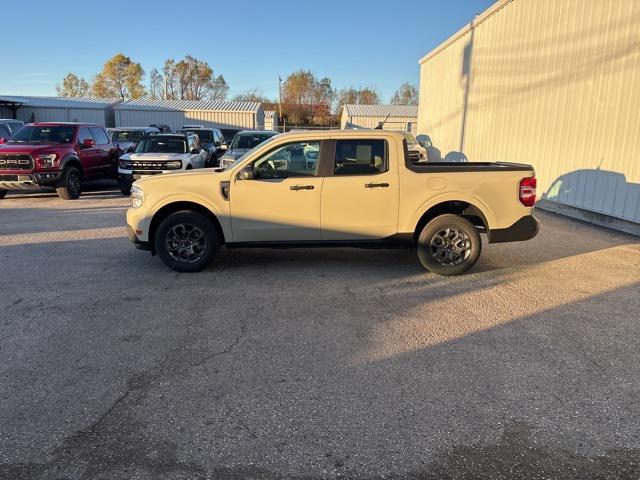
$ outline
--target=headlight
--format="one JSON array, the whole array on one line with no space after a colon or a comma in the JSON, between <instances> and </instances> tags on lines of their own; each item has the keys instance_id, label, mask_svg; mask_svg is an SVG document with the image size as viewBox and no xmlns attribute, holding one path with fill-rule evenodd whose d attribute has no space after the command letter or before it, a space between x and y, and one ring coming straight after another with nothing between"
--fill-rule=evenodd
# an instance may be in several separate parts
<instances>
[{"instance_id":1,"label":"headlight","mask_svg":"<svg viewBox=\"0 0 640 480\"><path fill-rule=\"evenodd\" d=\"M132 161L128 160L120 160L119 163L120 168L125 169L131 169L132 167Z\"/></svg>"},{"instance_id":2,"label":"headlight","mask_svg":"<svg viewBox=\"0 0 640 480\"><path fill-rule=\"evenodd\" d=\"M38 162L42 168L50 168L54 167L55 160L56 158L56 154L46 154L44 155L38 155Z\"/></svg>"},{"instance_id":3,"label":"headlight","mask_svg":"<svg viewBox=\"0 0 640 480\"><path fill-rule=\"evenodd\" d=\"M131 187L131 191L130 196L132 200L132 207L135 208L139 208L143 205L144 197L143 190L139 187L135 185Z\"/></svg>"},{"instance_id":4,"label":"headlight","mask_svg":"<svg viewBox=\"0 0 640 480\"><path fill-rule=\"evenodd\" d=\"M165 167L168 169L178 169L182 168L182 161L178 160L174 161L169 161L165 163Z\"/></svg>"}]
</instances>

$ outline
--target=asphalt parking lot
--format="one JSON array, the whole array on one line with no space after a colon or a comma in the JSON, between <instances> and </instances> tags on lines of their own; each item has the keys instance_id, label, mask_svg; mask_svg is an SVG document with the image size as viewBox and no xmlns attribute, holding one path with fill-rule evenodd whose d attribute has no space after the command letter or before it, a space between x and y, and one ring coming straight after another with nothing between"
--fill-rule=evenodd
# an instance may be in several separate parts
<instances>
[{"instance_id":1,"label":"asphalt parking lot","mask_svg":"<svg viewBox=\"0 0 640 480\"><path fill-rule=\"evenodd\" d=\"M215 265L200 274L178 274L127 242L123 219L128 200L110 185L102 183L76 201L62 201L52 193L11 194L0 202L0 400L0 479L17 479L368 478L640 478L640 239L541 212L541 234L531 242L486 246L478 264L466 275L449 279L424 272L413 252L402 250L223 250Z\"/></svg>"}]
</instances>

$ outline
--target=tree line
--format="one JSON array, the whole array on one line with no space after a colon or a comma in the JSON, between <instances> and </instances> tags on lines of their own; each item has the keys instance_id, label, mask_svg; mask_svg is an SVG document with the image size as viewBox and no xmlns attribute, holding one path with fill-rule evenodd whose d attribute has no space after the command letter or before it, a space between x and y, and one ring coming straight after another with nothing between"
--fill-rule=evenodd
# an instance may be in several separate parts
<instances>
[{"instance_id":1,"label":"tree line","mask_svg":"<svg viewBox=\"0 0 640 480\"><path fill-rule=\"evenodd\" d=\"M155 67L149 72L148 81L145 86L145 72L141 65L120 52L106 62L102 70L89 81L73 73L68 73L56 88L58 95L64 97L85 97L118 98L124 100L143 98L177 100L224 100L228 98L229 87L222 75L216 75L213 69L207 62L188 55L179 60L171 59L166 60L161 70ZM335 89L328 77L317 78L311 71L299 70L282 79L280 93L283 119L287 124L324 126L337 125L343 104L377 104L382 102L378 92L370 86ZM233 96L231 101L243 101L262 102L265 109L279 111L280 99L267 98L258 88ZM389 100L392 105L418 105L418 92L416 87L408 83L403 83Z\"/></svg>"}]
</instances>

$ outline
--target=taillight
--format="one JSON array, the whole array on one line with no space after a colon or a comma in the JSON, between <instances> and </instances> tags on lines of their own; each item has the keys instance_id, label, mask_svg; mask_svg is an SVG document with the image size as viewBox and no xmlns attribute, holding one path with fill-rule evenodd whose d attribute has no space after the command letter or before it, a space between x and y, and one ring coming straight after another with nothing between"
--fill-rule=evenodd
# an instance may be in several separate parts
<instances>
[{"instance_id":1,"label":"taillight","mask_svg":"<svg viewBox=\"0 0 640 480\"><path fill-rule=\"evenodd\" d=\"M527 207L533 207L535 203L536 197L536 188L537 182L535 177L528 177L530 178L525 178L520 181L519 192L519 199L522 204Z\"/></svg>"}]
</instances>

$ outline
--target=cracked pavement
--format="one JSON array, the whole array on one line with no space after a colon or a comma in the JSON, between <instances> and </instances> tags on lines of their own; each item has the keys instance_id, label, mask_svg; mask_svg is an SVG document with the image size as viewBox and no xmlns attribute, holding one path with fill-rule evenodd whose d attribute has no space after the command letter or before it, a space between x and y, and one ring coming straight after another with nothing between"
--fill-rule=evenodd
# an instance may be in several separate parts
<instances>
[{"instance_id":1,"label":"cracked pavement","mask_svg":"<svg viewBox=\"0 0 640 480\"><path fill-rule=\"evenodd\" d=\"M539 211L542 233L531 242L485 246L480 261L468 275L448 279L423 272L413 252L402 250L223 250L211 268L199 274L180 274L166 269L159 259L134 249L126 239L123 219L128 200L104 182L77 201L66 202L49 193L11 194L0 202L0 458L0 479L133 479L506 478L636 479L640 477L640 239Z\"/></svg>"}]
</instances>

